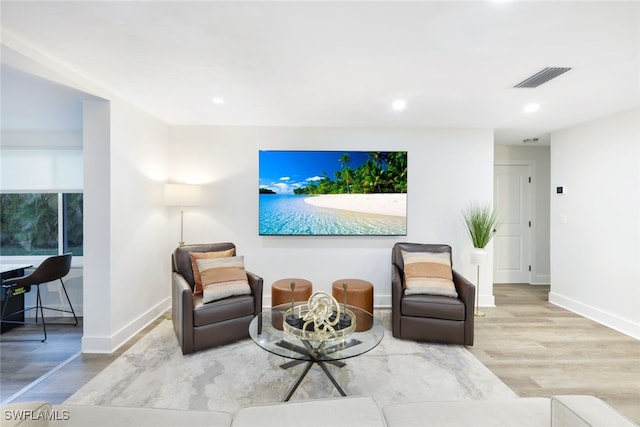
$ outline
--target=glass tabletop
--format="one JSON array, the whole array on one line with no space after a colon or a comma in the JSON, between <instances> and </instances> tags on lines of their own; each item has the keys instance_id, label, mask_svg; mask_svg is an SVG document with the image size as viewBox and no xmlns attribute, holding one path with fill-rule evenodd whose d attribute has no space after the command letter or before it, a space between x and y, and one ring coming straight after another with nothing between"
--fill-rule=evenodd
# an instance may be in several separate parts
<instances>
[{"instance_id":1,"label":"glass tabletop","mask_svg":"<svg viewBox=\"0 0 640 427\"><path fill-rule=\"evenodd\" d=\"M291 308L291 304L284 304L264 311L255 317L250 324L249 333L252 340L259 346L270 353L290 359L309 361L338 361L358 356L375 348L382 340L384 333L383 328L379 320L370 313L356 307L347 305L347 309L354 313L356 317L356 328L354 332L344 337L327 339L322 341L306 340L287 332L283 331L283 320L286 311ZM307 302L297 302L296 307Z\"/></svg>"}]
</instances>

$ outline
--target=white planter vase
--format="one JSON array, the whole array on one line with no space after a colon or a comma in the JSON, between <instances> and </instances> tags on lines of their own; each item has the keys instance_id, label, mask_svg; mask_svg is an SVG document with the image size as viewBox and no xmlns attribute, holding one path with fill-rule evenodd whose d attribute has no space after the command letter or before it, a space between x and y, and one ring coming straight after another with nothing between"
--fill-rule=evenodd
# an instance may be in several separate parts
<instances>
[{"instance_id":1,"label":"white planter vase","mask_svg":"<svg viewBox=\"0 0 640 427\"><path fill-rule=\"evenodd\" d=\"M485 265L487 261L487 251L483 248L473 248L471 253L470 260L471 258L471 263L475 265Z\"/></svg>"}]
</instances>

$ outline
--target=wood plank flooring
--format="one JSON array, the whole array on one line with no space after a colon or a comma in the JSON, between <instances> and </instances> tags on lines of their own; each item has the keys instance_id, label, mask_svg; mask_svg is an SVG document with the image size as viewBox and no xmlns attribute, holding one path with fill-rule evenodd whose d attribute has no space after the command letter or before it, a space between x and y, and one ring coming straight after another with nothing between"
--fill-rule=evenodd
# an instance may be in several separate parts
<instances>
[{"instance_id":1,"label":"wood plank flooring","mask_svg":"<svg viewBox=\"0 0 640 427\"><path fill-rule=\"evenodd\" d=\"M47 325L47 341L41 342L43 336L42 327L38 326L17 327L2 334L0 346L0 401L3 402L20 391L26 386L49 372L76 355L81 351L82 325L81 317L78 325L74 327L72 318L60 319L54 319L60 322L68 322L70 325ZM16 342L6 340L22 340ZM29 339L35 341L21 341Z\"/></svg>"},{"instance_id":2,"label":"wood plank flooring","mask_svg":"<svg viewBox=\"0 0 640 427\"><path fill-rule=\"evenodd\" d=\"M505 383L520 396L550 396L558 394L590 394L600 397L635 422L640 424L640 341L632 338L546 302L549 286L511 285L494 285L497 308L482 308L487 317L476 318L475 345L468 349ZM167 314L156 321L112 355L80 354L61 368L43 378L13 401L42 400L61 403L108 365L159 323ZM22 389L32 381L23 372L36 365L42 372L50 369L53 362L49 354L57 353L56 347L70 349L79 344L78 328L60 327L50 333L46 352L36 350L37 343L25 343L20 345L0 343L0 386L3 402L12 392L4 393L5 385L13 391ZM54 361L65 359L58 354ZM75 338L57 338L58 335Z\"/></svg>"},{"instance_id":3,"label":"wood plank flooring","mask_svg":"<svg viewBox=\"0 0 640 427\"><path fill-rule=\"evenodd\" d=\"M5 384L13 390L18 389L26 389L17 397L10 401L17 402L39 400L44 400L58 405L63 402L115 360L161 322L169 316L169 312L154 321L112 354L80 354L61 367L52 371L48 360L34 345L56 347L61 352L68 350L68 346L80 346L82 333L81 327L60 327L48 332L48 340L44 343L0 343L0 392L2 396L2 402L6 404L7 397L12 397L12 393L5 393ZM47 371L44 376L35 381L21 373L32 368L36 367L41 371ZM13 329L12 334L19 331ZM2 339L6 338L4 333Z\"/></svg>"},{"instance_id":4,"label":"wood plank flooring","mask_svg":"<svg viewBox=\"0 0 640 427\"><path fill-rule=\"evenodd\" d=\"M561 394L591 394L603 399L629 418L640 424L640 341L549 303L548 298L549 286L513 285L499 285L494 285L496 308L481 308L487 317L475 317L475 346L468 348L480 361L521 397L534 396L546 397Z\"/></svg>"}]
</instances>

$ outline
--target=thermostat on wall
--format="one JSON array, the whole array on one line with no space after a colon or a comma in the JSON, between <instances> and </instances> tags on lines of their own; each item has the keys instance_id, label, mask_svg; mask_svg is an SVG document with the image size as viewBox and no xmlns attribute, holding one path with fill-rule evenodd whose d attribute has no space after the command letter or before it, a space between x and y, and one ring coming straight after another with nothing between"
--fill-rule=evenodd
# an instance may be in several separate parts
<instances>
[{"instance_id":1,"label":"thermostat on wall","mask_svg":"<svg viewBox=\"0 0 640 427\"><path fill-rule=\"evenodd\" d=\"M565 188L563 186L560 186L556 187L556 193L559 194L564 194L565 192Z\"/></svg>"}]
</instances>

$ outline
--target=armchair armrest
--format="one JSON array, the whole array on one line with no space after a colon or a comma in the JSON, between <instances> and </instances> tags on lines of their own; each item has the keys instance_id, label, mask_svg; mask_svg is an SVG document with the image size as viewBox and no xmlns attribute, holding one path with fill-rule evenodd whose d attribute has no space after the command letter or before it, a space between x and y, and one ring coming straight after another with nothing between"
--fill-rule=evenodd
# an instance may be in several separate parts
<instances>
[{"instance_id":1,"label":"armchair armrest","mask_svg":"<svg viewBox=\"0 0 640 427\"><path fill-rule=\"evenodd\" d=\"M455 270L452 270L453 276L453 281L460 299L467 305L473 306L475 302L475 285Z\"/></svg>"},{"instance_id":2,"label":"armchair armrest","mask_svg":"<svg viewBox=\"0 0 640 427\"><path fill-rule=\"evenodd\" d=\"M263 290L263 278L251 272L247 271L247 276L248 280L252 293L254 296L255 305L254 308L254 315L257 315L262 312Z\"/></svg>"},{"instance_id":3,"label":"armchair armrest","mask_svg":"<svg viewBox=\"0 0 640 427\"><path fill-rule=\"evenodd\" d=\"M393 336L400 337L401 302L401 300L403 293L403 275L398 266L392 263L392 281L391 285L392 297L392 328Z\"/></svg>"},{"instance_id":4,"label":"armchair armrest","mask_svg":"<svg viewBox=\"0 0 640 427\"><path fill-rule=\"evenodd\" d=\"M182 275L176 272L172 272L172 318L173 326L181 348L184 355L193 352L193 311L194 307L193 296L193 291Z\"/></svg>"},{"instance_id":5,"label":"armchair armrest","mask_svg":"<svg viewBox=\"0 0 640 427\"><path fill-rule=\"evenodd\" d=\"M453 277L453 281L460 299L465 303L465 345L473 345L474 335L474 314L475 308L476 286L459 273L452 269Z\"/></svg>"}]
</instances>

